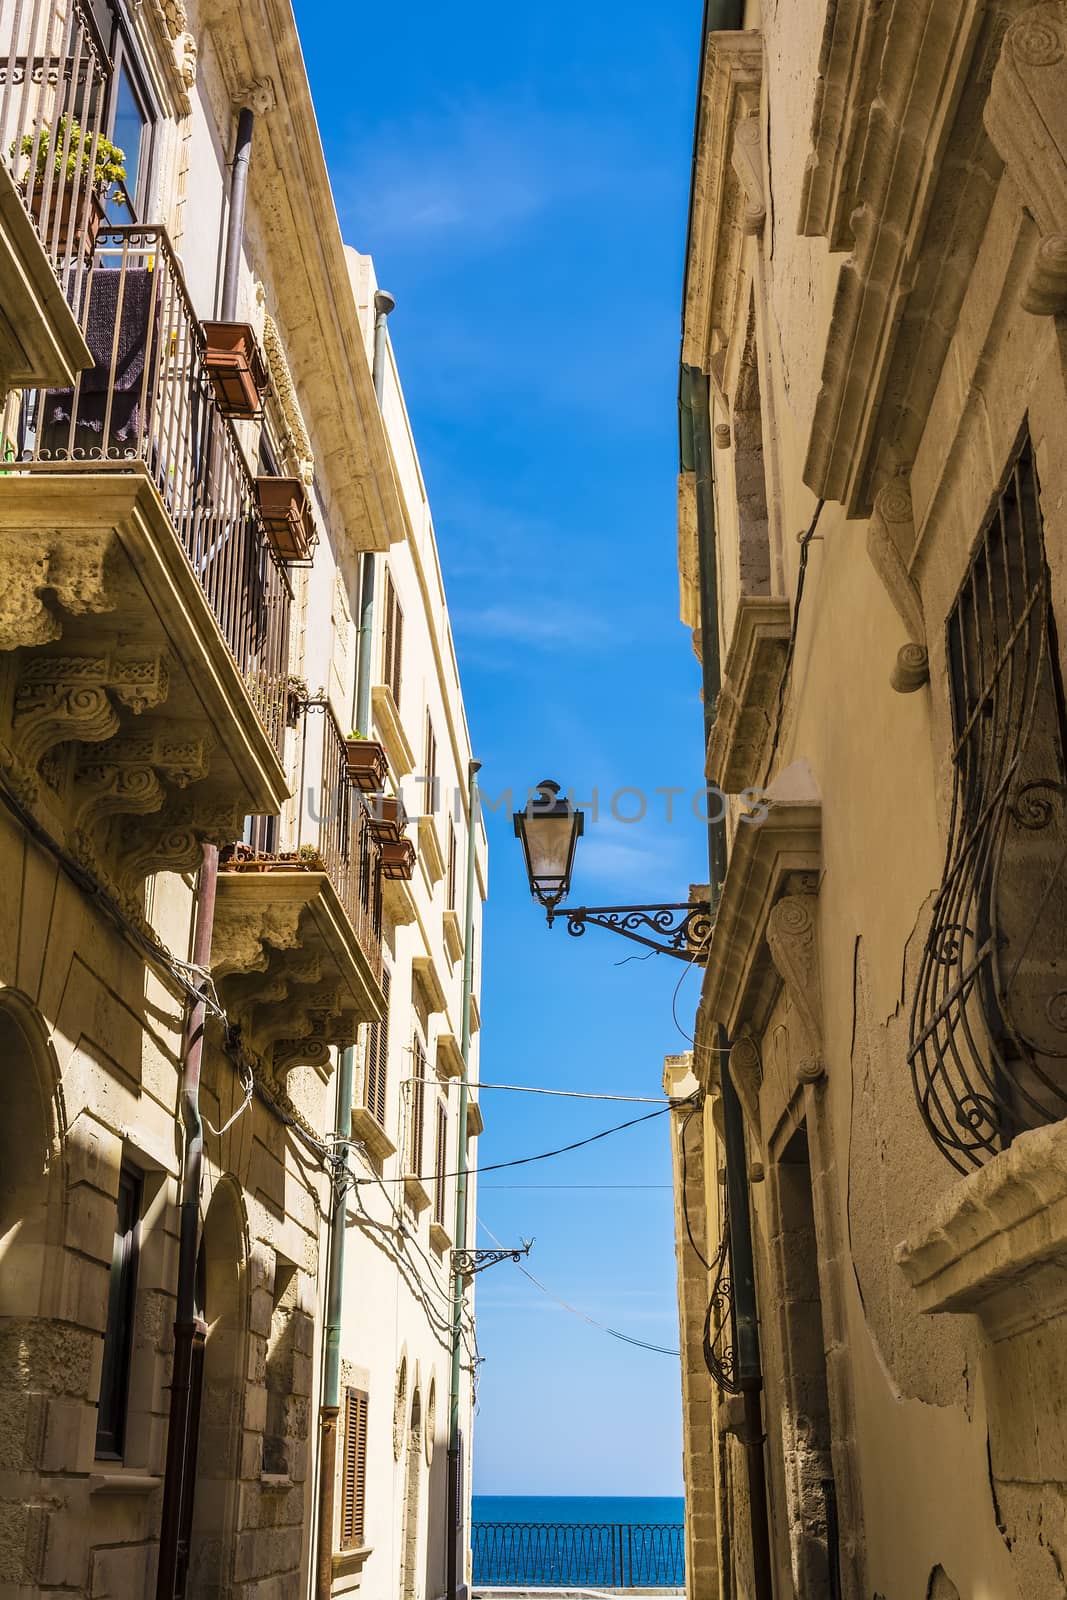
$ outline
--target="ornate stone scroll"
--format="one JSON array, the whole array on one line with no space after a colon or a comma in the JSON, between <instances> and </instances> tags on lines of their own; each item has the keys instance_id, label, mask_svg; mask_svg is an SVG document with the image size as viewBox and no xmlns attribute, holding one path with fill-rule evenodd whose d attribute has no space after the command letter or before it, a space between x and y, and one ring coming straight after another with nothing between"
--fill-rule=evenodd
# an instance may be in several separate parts
<instances>
[{"instance_id":1,"label":"ornate stone scroll","mask_svg":"<svg viewBox=\"0 0 1067 1600\"><path fill-rule=\"evenodd\" d=\"M784 983L804 1035L804 1049L797 1071L798 1083L815 1082L825 1074L822 1037L822 1010L817 938L817 896L809 894L791 894L778 901L772 909L767 922L766 939L773 963Z\"/></svg>"},{"instance_id":2,"label":"ornate stone scroll","mask_svg":"<svg viewBox=\"0 0 1067 1600\"><path fill-rule=\"evenodd\" d=\"M905 478L893 479L879 491L868 526L867 548L870 559L905 626L910 641L899 650L890 678L892 688L902 693L910 693L923 686L930 679L924 620L920 593L907 567L905 553L912 550L915 540L910 490Z\"/></svg>"}]
</instances>

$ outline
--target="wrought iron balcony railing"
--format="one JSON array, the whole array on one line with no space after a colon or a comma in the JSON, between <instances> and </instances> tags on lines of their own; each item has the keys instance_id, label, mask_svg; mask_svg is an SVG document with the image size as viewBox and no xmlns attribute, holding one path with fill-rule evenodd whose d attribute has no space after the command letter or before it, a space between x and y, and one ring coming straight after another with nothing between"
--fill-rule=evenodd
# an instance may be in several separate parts
<instances>
[{"instance_id":1,"label":"wrought iron balcony railing","mask_svg":"<svg viewBox=\"0 0 1067 1600\"><path fill-rule=\"evenodd\" d=\"M100 232L84 270L70 283L70 300L96 364L79 374L72 390L42 389L25 394L19 425L19 456L34 467L71 468L138 461L147 464L175 530L276 749L281 751L285 728L291 587L284 567L269 543L256 506L254 483L232 422L219 411L205 364L203 335L169 239L162 227L109 226Z\"/></svg>"},{"instance_id":2,"label":"wrought iron balcony railing","mask_svg":"<svg viewBox=\"0 0 1067 1600\"><path fill-rule=\"evenodd\" d=\"M303 703L303 749L300 794L305 799L314 788L314 764L316 741L311 735L316 723L321 730L318 795L315 812L318 822L317 852L346 909L362 949L379 981L382 973L381 929L382 925L381 848L370 823L366 802L351 777L343 734L325 697L316 696Z\"/></svg>"},{"instance_id":3,"label":"wrought iron balcony railing","mask_svg":"<svg viewBox=\"0 0 1067 1600\"><path fill-rule=\"evenodd\" d=\"M619 1588L667 1590L685 1586L684 1525L658 1524L477 1522L472 1523L473 1586L559 1589L568 1587Z\"/></svg>"},{"instance_id":4,"label":"wrought iron balcony railing","mask_svg":"<svg viewBox=\"0 0 1067 1600\"><path fill-rule=\"evenodd\" d=\"M0 9L0 154L65 288L80 277L103 213L101 188L106 185L108 148L102 130L113 68L93 22L87 0L11 0Z\"/></svg>"}]
</instances>

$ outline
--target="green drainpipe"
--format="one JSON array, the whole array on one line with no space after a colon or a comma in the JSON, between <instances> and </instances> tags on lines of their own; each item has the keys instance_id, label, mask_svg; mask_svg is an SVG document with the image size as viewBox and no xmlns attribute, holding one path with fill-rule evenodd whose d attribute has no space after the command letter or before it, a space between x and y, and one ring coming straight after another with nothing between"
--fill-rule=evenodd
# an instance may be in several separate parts
<instances>
[{"instance_id":1,"label":"green drainpipe","mask_svg":"<svg viewBox=\"0 0 1067 1600\"><path fill-rule=\"evenodd\" d=\"M467 1138L469 1094L468 1069L471 1029L471 1001L473 978L473 929L476 876L476 857L479 798L477 776L481 763L472 759L469 765L468 831L462 991L462 1023L461 1046L463 1073L460 1084L454 1249L466 1249L468 1226L467 1201ZM459 1536L462 1527L460 1394L462 1367L462 1322L465 1306L463 1274L453 1271L453 1293L446 1522L446 1583L448 1600L456 1600L458 1589Z\"/></svg>"}]
</instances>

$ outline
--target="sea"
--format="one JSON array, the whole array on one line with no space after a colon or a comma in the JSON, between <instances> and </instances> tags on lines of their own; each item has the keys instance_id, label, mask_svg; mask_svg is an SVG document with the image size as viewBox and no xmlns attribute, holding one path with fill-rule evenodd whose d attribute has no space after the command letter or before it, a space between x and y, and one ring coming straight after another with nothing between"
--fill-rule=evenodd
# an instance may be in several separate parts
<instances>
[{"instance_id":1,"label":"sea","mask_svg":"<svg viewBox=\"0 0 1067 1600\"><path fill-rule=\"evenodd\" d=\"M681 1589L684 1585L684 1501L682 1497L588 1496L473 1496L473 1581L475 1587L545 1587L592 1586L607 1588Z\"/></svg>"}]
</instances>

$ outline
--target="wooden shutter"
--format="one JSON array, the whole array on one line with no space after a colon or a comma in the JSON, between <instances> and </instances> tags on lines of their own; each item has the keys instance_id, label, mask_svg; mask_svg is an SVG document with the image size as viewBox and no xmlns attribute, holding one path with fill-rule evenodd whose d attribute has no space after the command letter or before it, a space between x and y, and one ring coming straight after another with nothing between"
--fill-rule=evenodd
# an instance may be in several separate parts
<instances>
[{"instance_id":1,"label":"wooden shutter","mask_svg":"<svg viewBox=\"0 0 1067 1600\"><path fill-rule=\"evenodd\" d=\"M346 1388L345 1393L341 1517L341 1550L360 1549L365 1543L365 1518L368 1398L366 1394L353 1388Z\"/></svg>"},{"instance_id":2,"label":"wooden shutter","mask_svg":"<svg viewBox=\"0 0 1067 1600\"><path fill-rule=\"evenodd\" d=\"M446 883L447 889L446 908L455 911L457 850L456 834L454 825L450 820L447 849L447 872Z\"/></svg>"},{"instance_id":3,"label":"wooden shutter","mask_svg":"<svg viewBox=\"0 0 1067 1600\"><path fill-rule=\"evenodd\" d=\"M434 1213L435 1221L443 1228L446 1224L446 1188L448 1115L445 1103L439 1099L437 1107L435 1154L435 1176Z\"/></svg>"},{"instance_id":4,"label":"wooden shutter","mask_svg":"<svg viewBox=\"0 0 1067 1600\"><path fill-rule=\"evenodd\" d=\"M413 1045L414 1079L412 1086L412 1110L409 1171L420 1178L423 1172L424 1141L425 1086L427 1060L425 1049L417 1036Z\"/></svg>"},{"instance_id":5,"label":"wooden shutter","mask_svg":"<svg viewBox=\"0 0 1067 1600\"><path fill-rule=\"evenodd\" d=\"M436 739L429 710L427 710L426 723L425 758L426 800L425 808L428 813L436 812L437 788L437 762Z\"/></svg>"},{"instance_id":6,"label":"wooden shutter","mask_svg":"<svg viewBox=\"0 0 1067 1600\"><path fill-rule=\"evenodd\" d=\"M395 704L399 707L401 688L403 627L403 616L391 576L387 570L385 580L384 628L383 676L393 696Z\"/></svg>"},{"instance_id":7,"label":"wooden shutter","mask_svg":"<svg viewBox=\"0 0 1067 1600\"><path fill-rule=\"evenodd\" d=\"M389 1003L391 975L386 967L382 975L382 985L385 1002L383 1017L372 1025L368 1041L366 1066L365 1095L366 1107L384 1129L385 1124L387 1079L389 1015Z\"/></svg>"}]
</instances>

